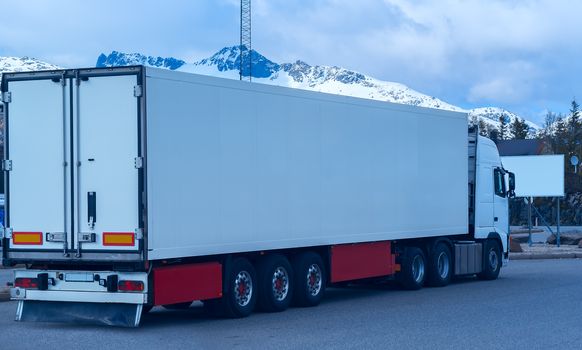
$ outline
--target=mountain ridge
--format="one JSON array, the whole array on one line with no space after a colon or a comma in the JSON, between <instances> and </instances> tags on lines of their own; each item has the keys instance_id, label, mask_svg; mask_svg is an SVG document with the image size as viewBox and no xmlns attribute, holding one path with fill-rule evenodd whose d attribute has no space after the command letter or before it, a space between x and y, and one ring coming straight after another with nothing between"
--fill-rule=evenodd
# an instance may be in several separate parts
<instances>
[{"instance_id":1,"label":"mountain ridge","mask_svg":"<svg viewBox=\"0 0 582 350\"><path fill-rule=\"evenodd\" d=\"M490 127L499 127L499 116L506 116L510 122L520 116L499 107L484 107L467 110L453 105L431 96L426 95L414 90L403 84L379 80L359 72L335 66L311 65L301 60L288 63L276 63L252 49L251 56L253 64L252 75L255 82L350 96L425 107L463 112L468 113L469 122L475 118L483 119ZM188 63L184 60L172 57L148 56L138 53L129 54L113 50L109 55L102 54L97 58L96 67L108 67L126 65L142 65L234 79L239 79L240 51L238 45L223 48L209 57ZM30 57L0 57L0 78L2 72L10 72L64 69L62 67ZM531 129L535 131L541 129L537 124L526 120ZM248 77L248 72L242 72Z\"/></svg>"},{"instance_id":2,"label":"mountain ridge","mask_svg":"<svg viewBox=\"0 0 582 350\"><path fill-rule=\"evenodd\" d=\"M511 122L516 118L522 118L516 114L499 107L483 107L472 109L465 109L448 103L435 97L424 94L412 89L404 84L380 80L359 72L335 66L311 65L299 59L294 62L276 63L254 50L251 50L252 70L251 74L254 82L351 96L438 109L443 109L468 113L469 118L482 118L489 125L496 128L499 124L499 117L503 115ZM162 58L133 53L123 55L115 50L109 55L101 54L96 65L100 67L109 67L119 65L148 63L147 65L155 67L234 79L239 79L240 55L240 46L228 46L221 49L209 57L189 63L181 60L182 64L172 68L161 66ZM541 129L538 125L526 119L527 125L535 131ZM249 72L243 71L243 75L249 77ZM131 60L131 57L139 57L139 60ZM111 55L120 60L111 59ZM151 60L157 64L148 64ZM176 59L170 56L165 59Z\"/></svg>"}]
</instances>

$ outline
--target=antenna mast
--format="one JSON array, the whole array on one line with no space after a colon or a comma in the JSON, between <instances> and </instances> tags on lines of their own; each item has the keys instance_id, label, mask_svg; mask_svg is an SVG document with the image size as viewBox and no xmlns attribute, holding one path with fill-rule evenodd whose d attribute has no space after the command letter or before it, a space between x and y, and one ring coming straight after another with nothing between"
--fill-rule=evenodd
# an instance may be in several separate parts
<instances>
[{"instance_id":1,"label":"antenna mast","mask_svg":"<svg viewBox=\"0 0 582 350\"><path fill-rule=\"evenodd\" d=\"M246 80L251 81L252 76L251 45L251 0L241 0L240 29L240 66L239 70L240 80Z\"/></svg>"}]
</instances>

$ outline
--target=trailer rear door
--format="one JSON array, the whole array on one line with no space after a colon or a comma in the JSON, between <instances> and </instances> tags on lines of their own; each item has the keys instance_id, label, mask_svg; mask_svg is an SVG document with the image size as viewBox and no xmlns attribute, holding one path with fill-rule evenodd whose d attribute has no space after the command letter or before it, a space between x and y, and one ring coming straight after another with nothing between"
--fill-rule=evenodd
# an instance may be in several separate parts
<instances>
[{"instance_id":1,"label":"trailer rear door","mask_svg":"<svg viewBox=\"0 0 582 350\"><path fill-rule=\"evenodd\" d=\"M138 107L133 89L137 85L136 76L117 76L91 77L76 86L77 111L75 120L76 158L77 166L74 186L77 205L75 237L76 249L84 251L103 251L137 250L139 246L136 235L140 235L139 230L138 195Z\"/></svg>"},{"instance_id":2,"label":"trailer rear door","mask_svg":"<svg viewBox=\"0 0 582 350\"><path fill-rule=\"evenodd\" d=\"M143 260L143 214L145 209L140 199L143 172L140 142L142 101L140 82L140 69L134 67L108 70L67 71L24 75L12 74L6 78L2 89L11 94L6 113L6 148L7 182L6 218L8 247L6 257L17 260Z\"/></svg>"},{"instance_id":3,"label":"trailer rear door","mask_svg":"<svg viewBox=\"0 0 582 350\"><path fill-rule=\"evenodd\" d=\"M6 111L10 118L6 123L9 127L6 139L6 150L10 157L6 164L9 171L7 187L6 206L10 209L4 223L11 231L7 235L12 237L8 242L10 250L34 252L42 250L57 251L64 250L64 242L47 242L46 233L56 234L66 238L67 224L70 214L67 209L68 184L69 179L64 166L66 162L65 137L66 122L64 114L64 106L67 102L63 93L65 87L48 79L43 80L17 81L10 83L11 100Z\"/></svg>"}]
</instances>

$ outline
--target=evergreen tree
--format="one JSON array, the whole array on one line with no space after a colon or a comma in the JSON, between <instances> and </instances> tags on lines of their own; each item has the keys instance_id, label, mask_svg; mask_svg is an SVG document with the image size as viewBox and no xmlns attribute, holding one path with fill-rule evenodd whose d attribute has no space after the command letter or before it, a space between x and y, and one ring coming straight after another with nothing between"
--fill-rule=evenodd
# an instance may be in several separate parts
<instances>
[{"instance_id":1,"label":"evergreen tree","mask_svg":"<svg viewBox=\"0 0 582 350\"><path fill-rule=\"evenodd\" d=\"M500 140L504 140L508 138L508 122L506 114L502 114L499 118L498 138Z\"/></svg>"},{"instance_id":2,"label":"evergreen tree","mask_svg":"<svg viewBox=\"0 0 582 350\"><path fill-rule=\"evenodd\" d=\"M490 129L489 136L489 137L493 142L497 144L500 139L499 137L499 133L498 129L494 128L492 129Z\"/></svg>"},{"instance_id":3,"label":"evergreen tree","mask_svg":"<svg viewBox=\"0 0 582 350\"><path fill-rule=\"evenodd\" d=\"M570 112L571 114L568 125L571 131L574 131L575 129L579 129L580 125L580 116L579 105L574 98L571 103L571 107Z\"/></svg>"},{"instance_id":4,"label":"evergreen tree","mask_svg":"<svg viewBox=\"0 0 582 350\"><path fill-rule=\"evenodd\" d=\"M568 138L568 153L566 153L568 159L573 155L582 156L582 121L580 120L580 116L579 105L574 98L571 103L570 115L567 125L569 133Z\"/></svg>"},{"instance_id":5,"label":"evergreen tree","mask_svg":"<svg viewBox=\"0 0 582 350\"><path fill-rule=\"evenodd\" d=\"M476 115L472 115L469 120L469 125L473 127L478 126L479 124L478 117Z\"/></svg>"},{"instance_id":6,"label":"evergreen tree","mask_svg":"<svg viewBox=\"0 0 582 350\"><path fill-rule=\"evenodd\" d=\"M559 116L556 121L554 127L553 133L553 137L555 140L554 154L563 154L567 155L569 146L568 141L569 132L567 124L561 116Z\"/></svg>"},{"instance_id":7,"label":"evergreen tree","mask_svg":"<svg viewBox=\"0 0 582 350\"><path fill-rule=\"evenodd\" d=\"M529 131L529 127L523 118L515 118L513 122L511 123L510 128L510 129L513 134L513 138L516 139L526 139L528 135Z\"/></svg>"},{"instance_id":8,"label":"evergreen tree","mask_svg":"<svg viewBox=\"0 0 582 350\"><path fill-rule=\"evenodd\" d=\"M479 132L480 135L485 137L489 137L490 133L490 131L487 124L485 123L483 119L479 118L478 122Z\"/></svg>"}]
</instances>

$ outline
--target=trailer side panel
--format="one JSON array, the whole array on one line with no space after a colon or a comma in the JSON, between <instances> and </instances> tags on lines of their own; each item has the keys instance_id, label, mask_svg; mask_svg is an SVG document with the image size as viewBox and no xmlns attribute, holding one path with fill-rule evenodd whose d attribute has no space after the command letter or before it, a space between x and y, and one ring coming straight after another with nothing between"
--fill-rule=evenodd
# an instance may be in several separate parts
<instances>
[{"instance_id":1,"label":"trailer side panel","mask_svg":"<svg viewBox=\"0 0 582 350\"><path fill-rule=\"evenodd\" d=\"M467 233L467 122L464 114L282 88L152 69L147 68L148 161L149 257L154 259L385 240Z\"/></svg>"}]
</instances>

